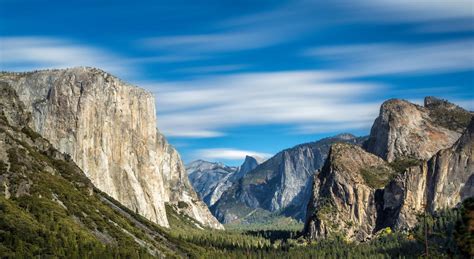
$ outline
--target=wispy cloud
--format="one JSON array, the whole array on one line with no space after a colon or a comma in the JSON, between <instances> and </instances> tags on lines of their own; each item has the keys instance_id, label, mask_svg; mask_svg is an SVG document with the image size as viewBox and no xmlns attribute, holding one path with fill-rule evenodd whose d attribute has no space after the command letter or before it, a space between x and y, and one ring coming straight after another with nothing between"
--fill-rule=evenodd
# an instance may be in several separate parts
<instances>
[{"instance_id":1,"label":"wispy cloud","mask_svg":"<svg viewBox=\"0 0 474 259\"><path fill-rule=\"evenodd\" d=\"M251 49L271 45L275 38L266 32L250 31L239 32L235 31L233 32L226 32L211 34L187 35L180 35L150 38L142 40L144 45L151 48L162 49L169 49L178 50L184 52L213 52L234 51Z\"/></svg>"},{"instance_id":2,"label":"wispy cloud","mask_svg":"<svg viewBox=\"0 0 474 259\"><path fill-rule=\"evenodd\" d=\"M116 74L124 75L130 72L132 72L123 65L123 58L119 57L104 50L97 48L60 39L44 37L0 37L0 68L4 70L15 70L19 71L35 69L58 68L62 68L78 66L89 66L98 67Z\"/></svg>"},{"instance_id":3,"label":"wispy cloud","mask_svg":"<svg viewBox=\"0 0 474 259\"><path fill-rule=\"evenodd\" d=\"M339 82L330 72L300 71L284 71L264 73L245 73L230 75L210 77L189 82L178 82L162 84L147 84L147 88L155 92L158 97L157 104L159 127L165 133L170 136L193 137L213 137L223 133L223 129L234 126L272 124L292 124L295 130L308 124L325 125L334 129L342 129L336 125L344 126L346 131L349 124L340 123L354 123L354 125L374 119L381 101L362 101L369 97L375 92L385 88L381 85L360 83Z\"/></svg>"},{"instance_id":4,"label":"wispy cloud","mask_svg":"<svg viewBox=\"0 0 474 259\"><path fill-rule=\"evenodd\" d=\"M243 160L247 156L254 156L264 158L268 158L272 156L272 154L253 151L228 148L213 148L211 149L200 149L195 152L194 156L201 159L212 160Z\"/></svg>"},{"instance_id":5,"label":"wispy cloud","mask_svg":"<svg viewBox=\"0 0 474 259\"><path fill-rule=\"evenodd\" d=\"M400 44L394 43L343 45L339 46L319 47L314 48L307 51L306 55L329 60L335 62L339 70L343 73L345 77L357 77L402 74L430 74L434 73L473 70L474 66L474 56L466 53L473 53L474 49L474 40L470 39L452 41L412 44Z\"/></svg>"},{"instance_id":6,"label":"wispy cloud","mask_svg":"<svg viewBox=\"0 0 474 259\"><path fill-rule=\"evenodd\" d=\"M238 64L234 64L230 65L226 65L206 66L200 66L184 68L177 69L176 71L184 73L197 73L201 74L206 73L210 73L229 72L238 71L243 69L247 67L246 65Z\"/></svg>"},{"instance_id":7,"label":"wispy cloud","mask_svg":"<svg viewBox=\"0 0 474 259\"><path fill-rule=\"evenodd\" d=\"M389 21L427 21L453 19L473 18L473 11L474 5L471 0L451 0L449 1L443 0L372 0L364 0L355 2L360 8L356 8L361 14L370 13L371 15L363 17L361 15L361 19Z\"/></svg>"}]
</instances>

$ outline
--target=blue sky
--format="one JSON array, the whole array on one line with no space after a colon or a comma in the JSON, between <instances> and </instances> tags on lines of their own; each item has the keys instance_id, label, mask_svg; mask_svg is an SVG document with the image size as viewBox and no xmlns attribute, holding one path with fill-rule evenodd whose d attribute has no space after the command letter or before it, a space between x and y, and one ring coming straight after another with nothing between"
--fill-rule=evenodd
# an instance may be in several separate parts
<instances>
[{"instance_id":1,"label":"blue sky","mask_svg":"<svg viewBox=\"0 0 474 259\"><path fill-rule=\"evenodd\" d=\"M92 66L101 68L133 84L146 88L155 94L159 128L179 150L186 162L200 158L237 165L246 154L269 156L285 148L342 132L364 135L368 133L382 102L389 98L402 98L421 103L424 96L432 95L451 100L468 109L474 110L474 2L462 0L435 0L279 1L42 1L0 0L0 69L17 71L78 66Z\"/></svg>"}]
</instances>

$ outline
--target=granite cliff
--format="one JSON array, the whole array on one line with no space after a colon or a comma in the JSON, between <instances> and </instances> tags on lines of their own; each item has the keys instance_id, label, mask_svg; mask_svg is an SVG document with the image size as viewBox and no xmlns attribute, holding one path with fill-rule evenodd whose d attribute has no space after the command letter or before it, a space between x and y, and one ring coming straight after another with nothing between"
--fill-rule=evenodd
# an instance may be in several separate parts
<instances>
[{"instance_id":1,"label":"granite cliff","mask_svg":"<svg viewBox=\"0 0 474 259\"><path fill-rule=\"evenodd\" d=\"M469 122L472 114L455 105L448 102L431 97L426 97L424 106L416 105L404 100L396 99L389 100L383 103L380 110L380 114L373 124L367 146L368 151L377 155L390 162L398 158L409 158L425 160L429 159L438 151L452 146L457 139L458 139Z\"/></svg>"},{"instance_id":2,"label":"granite cliff","mask_svg":"<svg viewBox=\"0 0 474 259\"><path fill-rule=\"evenodd\" d=\"M333 145L329 156L320 174L314 178L311 198L308 209L304 232L310 239L318 239L336 235L340 235L350 240L362 241L372 238L380 229L388 227L395 229L411 229L417 222L417 215L426 211L432 213L439 210L456 206L465 199L474 196L473 144L472 135L473 128L472 113L446 101L427 96L424 107L401 100L389 100L382 105L379 116L375 121L368 140L365 144L366 150L350 145Z\"/></svg>"},{"instance_id":3,"label":"granite cliff","mask_svg":"<svg viewBox=\"0 0 474 259\"><path fill-rule=\"evenodd\" d=\"M388 215L386 225L396 229L400 229L404 230L414 227L417 221L416 215L424 212L425 210L430 213L447 208L454 207L467 198L474 197L474 121L473 119L464 133L452 147L441 150L428 160L423 162L419 165L410 167L402 174L399 175L385 188L383 198L383 207L385 215Z\"/></svg>"},{"instance_id":4,"label":"granite cliff","mask_svg":"<svg viewBox=\"0 0 474 259\"><path fill-rule=\"evenodd\" d=\"M39 71L23 73L1 73L0 81L13 89L31 116L29 127L46 139L58 150L68 154L76 164L80 167L95 186L137 213L163 226L169 226L165 209L165 202L176 203L181 201L187 204L186 209L190 216L210 227L222 228L199 199L188 182L187 176L178 153L156 129L155 98L145 90L129 85L99 69L81 67L72 69Z\"/></svg>"},{"instance_id":5,"label":"granite cliff","mask_svg":"<svg viewBox=\"0 0 474 259\"><path fill-rule=\"evenodd\" d=\"M71 159L70 155L59 152L49 142L31 129L28 125L32 118L14 90L4 82L0 82L0 222L1 256L5 258L65 257L78 258L86 257L103 258L114 256L121 258L130 257L186 257L186 252L160 228L127 209L111 197L97 189L86 175Z\"/></svg>"},{"instance_id":6,"label":"granite cliff","mask_svg":"<svg viewBox=\"0 0 474 259\"><path fill-rule=\"evenodd\" d=\"M247 156L246 157L242 165L238 167L227 166L221 163L216 163L198 160L192 162L186 166L190 181L200 196L207 205L211 206L220 199L222 193L228 189L234 184L238 182L243 176L258 166L264 160L257 157Z\"/></svg>"},{"instance_id":7,"label":"granite cliff","mask_svg":"<svg viewBox=\"0 0 474 259\"><path fill-rule=\"evenodd\" d=\"M333 144L321 173L314 177L313 192L308 208L308 217L306 223L305 230L308 234L309 238L316 239L326 238L335 235L339 235L350 240L357 240L362 241L370 238L376 225L377 215L377 209L375 197L377 188L383 187L384 182L388 181L393 173L393 169L382 159L365 151L360 147L349 144Z\"/></svg>"}]
</instances>

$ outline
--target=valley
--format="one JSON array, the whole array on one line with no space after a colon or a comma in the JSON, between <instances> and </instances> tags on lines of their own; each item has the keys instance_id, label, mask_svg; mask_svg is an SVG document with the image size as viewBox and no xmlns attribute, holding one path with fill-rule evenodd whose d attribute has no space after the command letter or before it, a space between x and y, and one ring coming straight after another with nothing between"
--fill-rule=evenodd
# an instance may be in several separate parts
<instances>
[{"instance_id":1,"label":"valley","mask_svg":"<svg viewBox=\"0 0 474 259\"><path fill-rule=\"evenodd\" d=\"M5 257L131 258L275 258L376 257L385 258L422 256L427 253L440 257L473 255L474 167L474 124L473 113L445 100L428 96L420 106L400 99L390 99L383 103L367 137L344 133L285 149L266 159L247 155L240 166L227 166L223 163L197 160L185 166L178 152L156 127L155 99L150 92L127 83L97 68L78 67L69 69L44 70L20 73L1 72L0 80L0 256Z\"/></svg>"}]
</instances>

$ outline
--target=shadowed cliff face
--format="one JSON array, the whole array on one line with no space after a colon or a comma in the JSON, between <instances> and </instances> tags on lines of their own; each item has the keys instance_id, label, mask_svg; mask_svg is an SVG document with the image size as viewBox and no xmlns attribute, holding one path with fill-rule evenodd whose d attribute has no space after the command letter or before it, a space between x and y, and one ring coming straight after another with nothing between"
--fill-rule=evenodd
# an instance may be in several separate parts
<instances>
[{"instance_id":1,"label":"shadowed cliff face","mask_svg":"<svg viewBox=\"0 0 474 259\"><path fill-rule=\"evenodd\" d=\"M312 195L308 208L305 232L308 237L315 239L323 238L333 235L341 235L351 240L362 241L370 238L379 230L386 227L398 229L408 229L414 227L417 222L417 215L424 212L425 208L430 212L455 206L465 199L474 195L473 133L472 114L455 105L429 96L425 101L425 108L400 100L389 100L382 105L380 115L375 121L367 145L367 150L385 159L384 161L359 148L336 144L331 148L331 152L320 174L314 178Z\"/></svg>"},{"instance_id":2,"label":"shadowed cliff face","mask_svg":"<svg viewBox=\"0 0 474 259\"><path fill-rule=\"evenodd\" d=\"M163 226L168 226L164 202L176 202L180 198L189 196L188 202L197 201L196 195L187 181L187 177L178 154L157 131L156 124L155 102L153 96L144 90L127 84L101 70L90 68L74 68L73 69L42 71L27 73L2 73L0 80L11 86L17 93L26 108L32 114L31 128L50 141L55 148L70 155L77 164L98 188L119 201L132 210ZM204 214L209 221L214 221L211 226L221 227L202 205L192 207L196 214ZM180 190L177 195L174 188Z\"/></svg>"}]
</instances>

